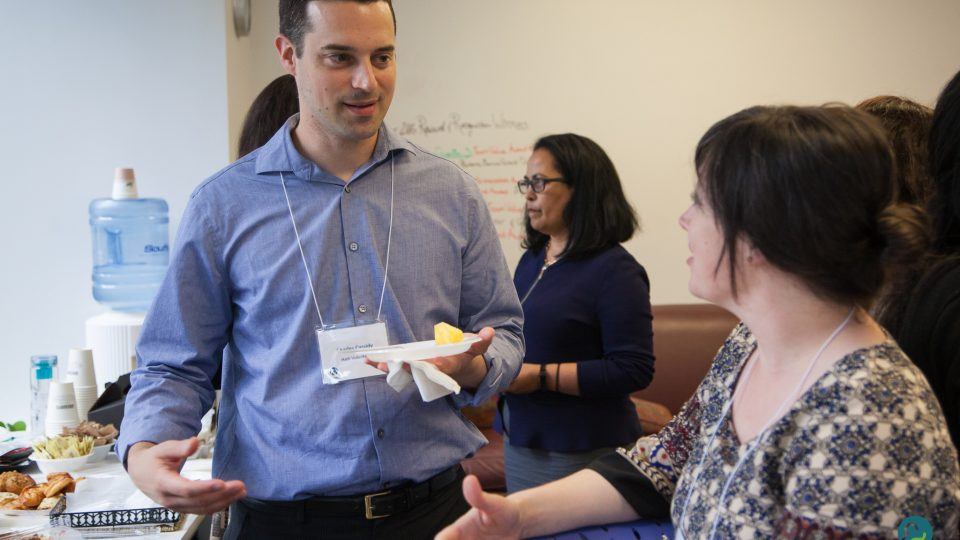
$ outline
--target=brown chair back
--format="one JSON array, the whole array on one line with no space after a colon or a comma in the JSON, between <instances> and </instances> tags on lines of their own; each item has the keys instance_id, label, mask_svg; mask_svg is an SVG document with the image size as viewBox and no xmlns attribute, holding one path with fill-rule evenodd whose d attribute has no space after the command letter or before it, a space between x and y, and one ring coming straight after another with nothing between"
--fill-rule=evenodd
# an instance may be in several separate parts
<instances>
[{"instance_id":1,"label":"brown chair back","mask_svg":"<svg viewBox=\"0 0 960 540\"><path fill-rule=\"evenodd\" d=\"M649 387L632 395L641 399L662 404L675 414L693 394L707 372L713 359L726 338L738 322L737 318L722 308L709 304L652 305L654 338L655 370L653 380Z\"/></svg>"}]
</instances>

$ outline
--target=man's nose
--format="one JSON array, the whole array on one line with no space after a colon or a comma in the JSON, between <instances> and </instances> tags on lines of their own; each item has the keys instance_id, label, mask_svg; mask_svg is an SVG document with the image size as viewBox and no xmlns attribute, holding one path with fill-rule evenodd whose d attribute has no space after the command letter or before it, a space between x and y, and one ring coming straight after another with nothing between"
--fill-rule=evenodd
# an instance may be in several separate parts
<instances>
[{"instance_id":1,"label":"man's nose","mask_svg":"<svg viewBox=\"0 0 960 540\"><path fill-rule=\"evenodd\" d=\"M359 62L353 74L352 82L352 86L357 89L363 90L369 92L375 89L377 85L374 69L368 59L363 61Z\"/></svg>"}]
</instances>

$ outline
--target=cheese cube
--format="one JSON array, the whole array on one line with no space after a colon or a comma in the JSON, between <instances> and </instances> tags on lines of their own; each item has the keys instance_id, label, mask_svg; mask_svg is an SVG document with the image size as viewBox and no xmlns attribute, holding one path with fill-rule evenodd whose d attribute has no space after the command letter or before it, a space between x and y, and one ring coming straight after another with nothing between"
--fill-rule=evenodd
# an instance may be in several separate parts
<instances>
[{"instance_id":1,"label":"cheese cube","mask_svg":"<svg viewBox=\"0 0 960 540\"><path fill-rule=\"evenodd\" d=\"M459 342L463 340L463 334L462 330L443 322L435 324L434 329L434 333L436 344L441 345Z\"/></svg>"}]
</instances>

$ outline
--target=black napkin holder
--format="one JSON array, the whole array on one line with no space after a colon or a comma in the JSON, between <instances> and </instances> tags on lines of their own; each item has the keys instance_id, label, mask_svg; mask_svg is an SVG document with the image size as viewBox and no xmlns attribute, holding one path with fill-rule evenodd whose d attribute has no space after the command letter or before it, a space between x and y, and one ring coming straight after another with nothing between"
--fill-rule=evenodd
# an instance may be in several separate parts
<instances>
[{"instance_id":1,"label":"black napkin holder","mask_svg":"<svg viewBox=\"0 0 960 540\"><path fill-rule=\"evenodd\" d=\"M92 406L88 413L89 420L97 422L103 425L112 423L119 431L124 414L125 398L130 389L130 373L119 376L116 382L107 384L105 390Z\"/></svg>"}]
</instances>

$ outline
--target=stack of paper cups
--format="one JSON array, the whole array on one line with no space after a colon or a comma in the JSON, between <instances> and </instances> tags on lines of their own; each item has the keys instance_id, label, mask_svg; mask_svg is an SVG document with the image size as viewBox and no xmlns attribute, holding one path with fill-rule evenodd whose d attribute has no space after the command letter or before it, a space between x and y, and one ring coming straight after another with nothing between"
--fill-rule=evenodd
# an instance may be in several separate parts
<instances>
[{"instance_id":1,"label":"stack of paper cups","mask_svg":"<svg viewBox=\"0 0 960 540\"><path fill-rule=\"evenodd\" d=\"M50 382L45 428L46 436L51 437L60 435L64 427L75 427L79 425L79 418L77 412L76 400L73 383L67 382Z\"/></svg>"},{"instance_id":2,"label":"stack of paper cups","mask_svg":"<svg viewBox=\"0 0 960 540\"><path fill-rule=\"evenodd\" d=\"M92 349L72 348L68 356L67 375L66 380L73 383L76 400L77 412L80 420L85 422L90 409L98 397L98 390L96 381Z\"/></svg>"}]
</instances>

